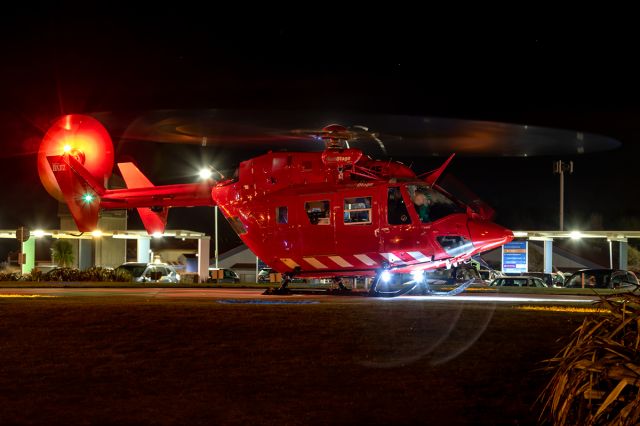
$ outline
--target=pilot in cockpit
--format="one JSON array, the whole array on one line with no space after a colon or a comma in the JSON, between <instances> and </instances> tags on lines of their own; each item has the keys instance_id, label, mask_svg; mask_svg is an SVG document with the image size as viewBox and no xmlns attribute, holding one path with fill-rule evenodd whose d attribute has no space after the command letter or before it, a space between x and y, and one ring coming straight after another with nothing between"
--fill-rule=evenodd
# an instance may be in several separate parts
<instances>
[{"instance_id":1,"label":"pilot in cockpit","mask_svg":"<svg viewBox=\"0 0 640 426\"><path fill-rule=\"evenodd\" d=\"M430 197L422 192L416 191L413 200L414 206L422 223L429 222L429 207L431 203Z\"/></svg>"}]
</instances>

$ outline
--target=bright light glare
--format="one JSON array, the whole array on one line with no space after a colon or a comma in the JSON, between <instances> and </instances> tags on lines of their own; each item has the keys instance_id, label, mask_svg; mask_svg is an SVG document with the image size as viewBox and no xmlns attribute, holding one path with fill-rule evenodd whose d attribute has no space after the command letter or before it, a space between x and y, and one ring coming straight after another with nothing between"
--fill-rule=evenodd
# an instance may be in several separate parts
<instances>
[{"instance_id":1,"label":"bright light glare","mask_svg":"<svg viewBox=\"0 0 640 426\"><path fill-rule=\"evenodd\" d=\"M571 239L576 240L581 239L582 237L582 233L579 231L571 231L569 236L570 236Z\"/></svg>"},{"instance_id":2,"label":"bright light glare","mask_svg":"<svg viewBox=\"0 0 640 426\"><path fill-rule=\"evenodd\" d=\"M417 282L420 283L424 281L424 271L414 271L410 274L412 275L412 279Z\"/></svg>"},{"instance_id":3,"label":"bright light glare","mask_svg":"<svg viewBox=\"0 0 640 426\"><path fill-rule=\"evenodd\" d=\"M69 153L70 152L72 148L71 145L67 144L66 143L63 147L63 151L66 153Z\"/></svg>"},{"instance_id":4,"label":"bright light glare","mask_svg":"<svg viewBox=\"0 0 640 426\"><path fill-rule=\"evenodd\" d=\"M87 193L82 196L83 201L87 203L91 203L94 199L94 197L91 193Z\"/></svg>"},{"instance_id":5,"label":"bright light glare","mask_svg":"<svg viewBox=\"0 0 640 426\"><path fill-rule=\"evenodd\" d=\"M152 236L154 237L152 238L161 238L163 237L163 233L158 231L154 232L153 232Z\"/></svg>"},{"instance_id":6,"label":"bright light glare","mask_svg":"<svg viewBox=\"0 0 640 426\"><path fill-rule=\"evenodd\" d=\"M43 237L45 234L46 233L42 230L34 230L32 233L33 236L37 238Z\"/></svg>"},{"instance_id":7,"label":"bright light glare","mask_svg":"<svg viewBox=\"0 0 640 426\"><path fill-rule=\"evenodd\" d=\"M211 178L213 174L212 170L208 168L204 168L200 170L198 174L199 174L200 179L205 180L211 179Z\"/></svg>"},{"instance_id":8,"label":"bright light glare","mask_svg":"<svg viewBox=\"0 0 640 426\"><path fill-rule=\"evenodd\" d=\"M99 238L103 236L103 234L101 230L95 230L91 232L91 235L96 238Z\"/></svg>"},{"instance_id":9,"label":"bright light glare","mask_svg":"<svg viewBox=\"0 0 640 426\"><path fill-rule=\"evenodd\" d=\"M388 271L386 270L381 273L381 278L383 282L388 283L391 279L391 273Z\"/></svg>"}]
</instances>

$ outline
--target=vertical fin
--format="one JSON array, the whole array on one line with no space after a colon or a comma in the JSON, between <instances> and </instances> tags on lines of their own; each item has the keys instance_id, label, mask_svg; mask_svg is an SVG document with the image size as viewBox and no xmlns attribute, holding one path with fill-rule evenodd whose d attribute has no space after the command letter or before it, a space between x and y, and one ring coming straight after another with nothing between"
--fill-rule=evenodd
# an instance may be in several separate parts
<instances>
[{"instance_id":1,"label":"vertical fin","mask_svg":"<svg viewBox=\"0 0 640 426\"><path fill-rule=\"evenodd\" d=\"M149 235L159 232L160 233L164 232L166 225L168 213L168 207L154 208L141 207L137 209L141 219ZM144 174L131 162L125 163L118 163L118 167L125 181L127 188L131 189L136 188L146 188L154 186Z\"/></svg>"},{"instance_id":2,"label":"vertical fin","mask_svg":"<svg viewBox=\"0 0 640 426\"><path fill-rule=\"evenodd\" d=\"M82 232L87 232L96 230L99 216L100 198L105 192L105 187L95 180L82 164L69 154L53 156L47 156L47 160L49 164L71 214L78 228Z\"/></svg>"}]
</instances>

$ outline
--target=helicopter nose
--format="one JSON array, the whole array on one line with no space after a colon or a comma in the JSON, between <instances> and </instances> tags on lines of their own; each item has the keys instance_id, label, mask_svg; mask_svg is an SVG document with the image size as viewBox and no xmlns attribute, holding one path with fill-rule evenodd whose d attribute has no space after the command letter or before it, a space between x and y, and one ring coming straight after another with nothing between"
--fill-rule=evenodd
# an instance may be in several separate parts
<instances>
[{"instance_id":1,"label":"helicopter nose","mask_svg":"<svg viewBox=\"0 0 640 426\"><path fill-rule=\"evenodd\" d=\"M509 242L513 239L513 233L509 230L491 222L470 220L468 222L469 233L475 247L483 247L483 250L486 250L497 247Z\"/></svg>"}]
</instances>

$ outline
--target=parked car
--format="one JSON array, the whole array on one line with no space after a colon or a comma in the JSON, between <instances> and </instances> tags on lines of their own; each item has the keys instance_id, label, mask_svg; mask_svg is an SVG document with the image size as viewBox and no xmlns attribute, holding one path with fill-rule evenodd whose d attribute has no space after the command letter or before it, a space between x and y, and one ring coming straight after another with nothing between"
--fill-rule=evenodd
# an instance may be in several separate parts
<instances>
[{"instance_id":1,"label":"parked car","mask_svg":"<svg viewBox=\"0 0 640 426\"><path fill-rule=\"evenodd\" d=\"M633 289L638 288L639 284L638 278L633 272L625 270L605 269L585 269L575 272L566 282L565 287L572 288L602 288L613 289L626 288Z\"/></svg>"},{"instance_id":2,"label":"parked car","mask_svg":"<svg viewBox=\"0 0 640 426\"><path fill-rule=\"evenodd\" d=\"M180 277L172 265L161 263L150 263L128 262L121 265L116 268L116 273L122 272L126 272L130 274L134 282L147 282L170 283L177 283L180 281Z\"/></svg>"},{"instance_id":3,"label":"parked car","mask_svg":"<svg viewBox=\"0 0 640 426\"><path fill-rule=\"evenodd\" d=\"M236 283L240 282L240 278L238 274L234 271L230 269L220 268L215 268L209 267L209 274L210 278L206 282L229 283ZM222 271L222 278L212 278L216 275L214 272L219 270Z\"/></svg>"},{"instance_id":4,"label":"parked car","mask_svg":"<svg viewBox=\"0 0 640 426\"><path fill-rule=\"evenodd\" d=\"M480 269L478 272L480 276L485 282L489 283L495 279L501 277L505 276L504 275L501 271L496 270Z\"/></svg>"},{"instance_id":5,"label":"parked car","mask_svg":"<svg viewBox=\"0 0 640 426\"><path fill-rule=\"evenodd\" d=\"M532 276L540 278L550 287L563 287L565 279L563 275L556 273L532 272L527 272L525 276Z\"/></svg>"},{"instance_id":6,"label":"parked car","mask_svg":"<svg viewBox=\"0 0 640 426\"><path fill-rule=\"evenodd\" d=\"M510 276L506 277L501 277L496 279L491 282L490 286L505 287L534 287L541 288L548 287L547 285L541 278L528 276Z\"/></svg>"},{"instance_id":7,"label":"parked car","mask_svg":"<svg viewBox=\"0 0 640 426\"><path fill-rule=\"evenodd\" d=\"M267 267L260 270L258 274L258 282L261 283L267 283L271 282L270 279L270 274L273 273L277 273L271 268ZM304 283L308 282L304 279L300 278L293 278L291 282L294 283Z\"/></svg>"},{"instance_id":8,"label":"parked car","mask_svg":"<svg viewBox=\"0 0 640 426\"><path fill-rule=\"evenodd\" d=\"M566 279L565 275L562 273L558 272L554 272L553 274L552 272L554 286L559 287L564 287Z\"/></svg>"}]
</instances>

